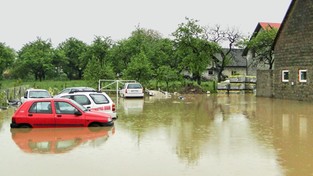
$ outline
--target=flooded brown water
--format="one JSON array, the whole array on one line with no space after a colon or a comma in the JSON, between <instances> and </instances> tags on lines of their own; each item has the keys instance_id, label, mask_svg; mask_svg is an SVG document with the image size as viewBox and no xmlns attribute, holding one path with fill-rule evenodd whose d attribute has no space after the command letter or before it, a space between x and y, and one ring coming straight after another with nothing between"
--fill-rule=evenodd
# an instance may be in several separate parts
<instances>
[{"instance_id":1,"label":"flooded brown water","mask_svg":"<svg viewBox=\"0 0 313 176\"><path fill-rule=\"evenodd\" d=\"M28 131L16 129L11 130L9 126L13 109L0 112L0 165L1 175L16 176L61 176L86 176L109 175L120 176L125 175L148 176L206 176L210 175L221 176L302 176L313 175L313 103L255 97L254 95L186 95L183 100L176 97L165 99L156 99L156 97L147 97L143 99L118 99L118 106L119 119L115 120L115 126L111 128L103 128L95 130L87 128L43 129L33 129Z\"/></svg>"}]
</instances>

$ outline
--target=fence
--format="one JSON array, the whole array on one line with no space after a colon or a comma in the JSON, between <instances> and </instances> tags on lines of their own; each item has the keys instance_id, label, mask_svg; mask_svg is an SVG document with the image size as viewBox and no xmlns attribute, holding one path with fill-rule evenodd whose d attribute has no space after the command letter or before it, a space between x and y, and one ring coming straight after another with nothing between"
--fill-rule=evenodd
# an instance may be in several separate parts
<instances>
[{"instance_id":1,"label":"fence","mask_svg":"<svg viewBox=\"0 0 313 176\"><path fill-rule=\"evenodd\" d=\"M3 108L7 107L8 105L12 104L12 105L19 102L21 98L24 94L26 90L27 88L28 90L28 86L22 86L18 87L15 87L7 89L4 89L0 90L0 107Z\"/></svg>"}]
</instances>

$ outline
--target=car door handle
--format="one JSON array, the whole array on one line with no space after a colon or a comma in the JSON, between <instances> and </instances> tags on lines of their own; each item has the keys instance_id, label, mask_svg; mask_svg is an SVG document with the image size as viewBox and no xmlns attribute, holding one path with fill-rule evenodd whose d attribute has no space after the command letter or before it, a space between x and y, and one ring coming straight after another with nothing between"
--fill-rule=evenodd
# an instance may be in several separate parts
<instances>
[{"instance_id":1,"label":"car door handle","mask_svg":"<svg viewBox=\"0 0 313 176\"><path fill-rule=\"evenodd\" d=\"M28 116L33 116L33 114L28 114Z\"/></svg>"},{"instance_id":2,"label":"car door handle","mask_svg":"<svg viewBox=\"0 0 313 176\"><path fill-rule=\"evenodd\" d=\"M57 117L62 117L62 115L57 115Z\"/></svg>"}]
</instances>

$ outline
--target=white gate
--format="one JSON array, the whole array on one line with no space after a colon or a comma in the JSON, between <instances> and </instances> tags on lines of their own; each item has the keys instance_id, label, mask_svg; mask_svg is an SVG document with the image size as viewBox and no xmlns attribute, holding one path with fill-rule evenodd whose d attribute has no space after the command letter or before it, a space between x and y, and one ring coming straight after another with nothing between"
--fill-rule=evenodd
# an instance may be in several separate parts
<instances>
[{"instance_id":1,"label":"white gate","mask_svg":"<svg viewBox=\"0 0 313 176\"><path fill-rule=\"evenodd\" d=\"M100 79L98 82L98 90L100 91L109 92L113 92L115 91L118 96L119 92L119 88L121 88L118 86L123 85L126 83L135 83L138 81L134 80L110 80Z\"/></svg>"}]
</instances>

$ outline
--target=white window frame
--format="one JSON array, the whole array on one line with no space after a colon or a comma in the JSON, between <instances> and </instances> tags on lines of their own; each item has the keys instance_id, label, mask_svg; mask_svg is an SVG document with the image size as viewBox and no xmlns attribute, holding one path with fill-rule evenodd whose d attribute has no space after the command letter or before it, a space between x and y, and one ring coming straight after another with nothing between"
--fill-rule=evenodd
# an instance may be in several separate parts
<instances>
[{"instance_id":1,"label":"white window frame","mask_svg":"<svg viewBox=\"0 0 313 176\"><path fill-rule=\"evenodd\" d=\"M282 70L282 82L289 82L289 70ZM286 80L285 73L287 73L288 77Z\"/></svg>"},{"instance_id":2,"label":"white window frame","mask_svg":"<svg viewBox=\"0 0 313 176\"><path fill-rule=\"evenodd\" d=\"M307 69L300 69L298 74L299 82L307 82ZM302 75L304 72L306 76L305 78L306 79L302 78Z\"/></svg>"}]
</instances>

